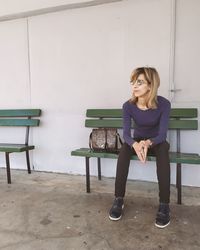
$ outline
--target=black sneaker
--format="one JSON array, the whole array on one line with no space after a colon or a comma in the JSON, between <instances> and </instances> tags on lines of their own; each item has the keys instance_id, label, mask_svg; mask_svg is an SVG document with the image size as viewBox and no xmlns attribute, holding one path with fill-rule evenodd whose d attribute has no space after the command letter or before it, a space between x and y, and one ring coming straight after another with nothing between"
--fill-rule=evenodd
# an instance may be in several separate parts
<instances>
[{"instance_id":1,"label":"black sneaker","mask_svg":"<svg viewBox=\"0 0 200 250\"><path fill-rule=\"evenodd\" d=\"M109 219L112 220L116 221L120 219L122 216L122 211L124 207L124 202L122 197L116 197L114 201L109 213Z\"/></svg>"},{"instance_id":2,"label":"black sneaker","mask_svg":"<svg viewBox=\"0 0 200 250\"><path fill-rule=\"evenodd\" d=\"M170 213L169 204L164 203L160 203L156 218L155 226L159 228L164 228L170 224Z\"/></svg>"}]
</instances>

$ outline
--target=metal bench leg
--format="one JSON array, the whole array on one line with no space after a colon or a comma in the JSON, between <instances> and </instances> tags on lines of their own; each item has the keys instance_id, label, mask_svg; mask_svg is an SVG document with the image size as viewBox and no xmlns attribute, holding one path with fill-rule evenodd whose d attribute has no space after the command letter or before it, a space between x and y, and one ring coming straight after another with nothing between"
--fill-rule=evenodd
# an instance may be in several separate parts
<instances>
[{"instance_id":1,"label":"metal bench leg","mask_svg":"<svg viewBox=\"0 0 200 250\"><path fill-rule=\"evenodd\" d=\"M181 179L181 164L179 163L177 163L177 184L176 182L177 190L177 203L180 204L182 203L181 190L182 186Z\"/></svg>"},{"instance_id":2,"label":"metal bench leg","mask_svg":"<svg viewBox=\"0 0 200 250\"><path fill-rule=\"evenodd\" d=\"M27 149L26 154L27 168L29 174L31 174L30 161L29 155L29 151Z\"/></svg>"},{"instance_id":3,"label":"metal bench leg","mask_svg":"<svg viewBox=\"0 0 200 250\"><path fill-rule=\"evenodd\" d=\"M99 158L97 158L98 170L98 180L101 180L101 159Z\"/></svg>"},{"instance_id":4,"label":"metal bench leg","mask_svg":"<svg viewBox=\"0 0 200 250\"><path fill-rule=\"evenodd\" d=\"M10 167L9 152L5 152L6 162L7 176L7 180L8 184L11 184L11 178Z\"/></svg>"},{"instance_id":5,"label":"metal bench leg","mask_svg":"<svg viewBox=\"0 0 200 250\"><path fill-rule=\"evenodd\" d=\"M90 193L90 176L89 161L89 157L85 157L86 161L86 189L87 193Z\"/></svg>"}]
</instances>

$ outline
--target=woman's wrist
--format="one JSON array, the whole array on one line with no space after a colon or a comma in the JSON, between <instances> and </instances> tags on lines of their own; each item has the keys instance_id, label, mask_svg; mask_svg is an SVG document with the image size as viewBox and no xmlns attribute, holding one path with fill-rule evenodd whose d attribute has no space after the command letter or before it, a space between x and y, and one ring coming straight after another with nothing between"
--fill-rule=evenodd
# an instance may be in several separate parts
<instances>
[{"instance_id":1,"label":"woman's wrist","mask_svg":"<svg viewBox=\"0 0 200 250\"><path fill-rule=\"evenodd\" d=\"M139 143L135 141L134 141L132 145L132 148L136 148L134 147Z\"/></svg>"},{"instance_id":2,"label":"woman's wrist","mask_svg":"<svg viewBox=\"0 0 200 250\"><path fill-rule=\"evenodd\" d=\"M146 141L148 148L152 146L153 142L149 139L147 140Z\"/></svg>"}]
</instances>

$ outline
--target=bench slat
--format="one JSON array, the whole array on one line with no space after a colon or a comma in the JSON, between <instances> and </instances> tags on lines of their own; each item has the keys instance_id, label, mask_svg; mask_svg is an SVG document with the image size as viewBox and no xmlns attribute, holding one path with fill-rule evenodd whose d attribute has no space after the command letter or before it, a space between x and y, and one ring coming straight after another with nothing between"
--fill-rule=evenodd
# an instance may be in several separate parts
<instances>
[{"instance_id":1,"label":"bench slat","mask_svg":"<svg viewBox=\"0 0 200 250\"><path fill-rule=\"evenodd\" d=\"M0 119L0 126L39 126L39 124L40 120L38 119Z\"/></svg>"},{"instance_id":2,"label":"bench slat","mask_svg":"<svg viewBox=\"0 0 200 250\"><path fill-rule=\"evenodd\" d=\"M189 130L197 130L198 128L198 121L196 120L170 120L169 123L169 129L174 129Z\"/></svg>"},{"instance_id":3,"label":"bench slat","mask_svg":"<svg viewBox=\"0 0 200 250\"><path fill-rule=\"evenodd\" d=\"M195 108L172 108L170 113L170 117L173 118L197 118L198 116L198 110Z\"/></svg>"},{"instance_id":4,"label":"bench slat","mask_svg":"<svg viewBox=\"0 0 200 250\"><path fill-rule=\"evenodd\" d=\"M121 118L122 116L122 109L88 109L86 112L86 116L88 117L95 118ZM170 117L173 118L197 118L197 109L195 108L172 108L170 113Z\"/></svg>"},{"instance_id":5,"label":"bench slat","mask_svg":"<svg viewBox=\"0 0 200 250\"><path fill-rule=\"evenodd\" d=\"M85 122L85 126L89 128L121 128L123 127L123 123L122 119L86 119ZM196 120L170 120L169 127L169 129L182 129L186 130L188 129L193 130L197 130L198 128L198 121ZM134 126L132 123L132 127Z\"/></svg>"},{"instance_id":6,"label":"bench slat","mask_svg":"<svg viewBox=\"0 0 200 250\"><path fill-rule=\"evenodd\" d=\"M123 124L123 123L122 119L86 119L85 122L85 126L91 128L105 128L103 127L108 128L122 128Z\"/></svg>"},{"instance_id":7,"label":"bench slat","mask_svg":"<svg viewBox=\"0 0 200 250\"><path fill-rule=\"evenodd\" d=\"M197 154L179 153L174 152L170 152L169 154L171 163L179 163L196 164L200 164L200 156ZM96 152L91 151L89 148L81 148L71 152L72 157L73 156L92 157L99 158L97 157L104 158L116 159L118 158L118 154L109 153L103 152L102 153ZM154 161L156 160L155 156L147 156L147 161ZM138 157L135 155L133 155L131 159L134 160L138 160Z\"/></svg>"},{"instance_id":8,"label":"bench slat","mask_svg":"<svg viewBox=\"0 0 200 250\"><path fill-rule=\"evenodd\" d=\"M88 109L86 112L86 117L103 118L121 118L122 116L122 109Z\"/></svg>"},{"instance_id":9,"label":"bench slat","mask_svg":"<svg viewBox=\"0 0 200 250\"><path fill-rule=\"evenodd\" d=\"M0 143L0 152L8 152L12 153L13 152L22 152L27 150L31 150L35 148L36 147L32 145L18 144L14 144L4 143Z\"/></svg>"},{"instance_id":10,"label":"bench slat","mask_svg":"<svg viewBox=\"0 0 200 250\"><path fill-rule=\"evenodd\" d=\"M26 117L30 116L32 117L36 117L41 115L41 109L16 109L12 110L6 109L4 110L0 110L0 117Z\"/></svg>"}]
</instances>

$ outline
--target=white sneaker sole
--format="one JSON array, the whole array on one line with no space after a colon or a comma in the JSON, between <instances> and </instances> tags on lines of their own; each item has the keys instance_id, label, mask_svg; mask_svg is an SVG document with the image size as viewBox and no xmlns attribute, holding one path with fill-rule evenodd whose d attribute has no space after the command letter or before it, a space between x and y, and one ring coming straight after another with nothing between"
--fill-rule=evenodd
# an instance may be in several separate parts
<instances>
[{"instance_id":1,"label":"white sneaker sole","mask_svg":"<svg viewBox=\"0 0 200 250\"><path fill-rule=\"evenodd\" d=\"M117 221L121 219L122 215L120 217L116 218L114 218L109 215L109 219L113 221ZM123 211L124 205L123 203L122 209Z\"/></svg>"},{"instance_id":2,"label":"white sneaker sole","mask_svg":"<svg viewBox=\"0 0 200 250\"><path fill-rule=\"evenodd\" d=\"M161 229L165 228L166 227L170 224L170 220L168 223L164 225L160 225L155 223L155 226Z\"/></svg>"}]
</instances>

